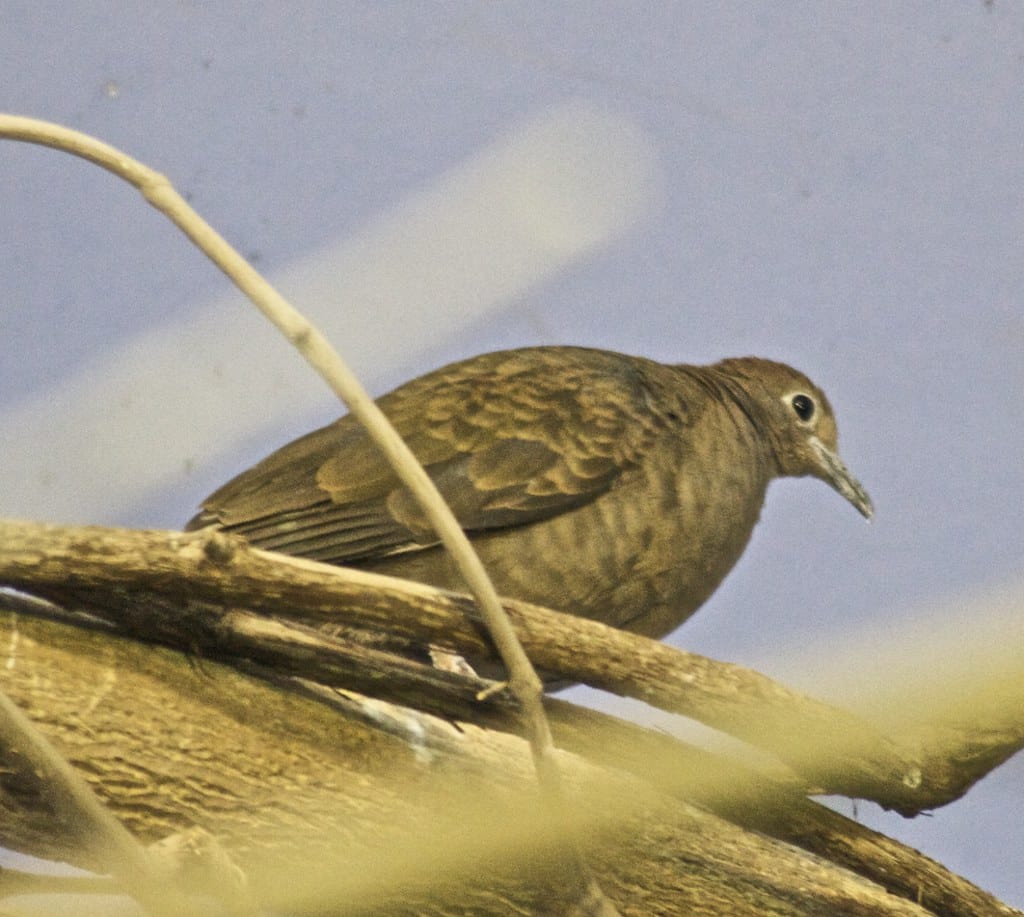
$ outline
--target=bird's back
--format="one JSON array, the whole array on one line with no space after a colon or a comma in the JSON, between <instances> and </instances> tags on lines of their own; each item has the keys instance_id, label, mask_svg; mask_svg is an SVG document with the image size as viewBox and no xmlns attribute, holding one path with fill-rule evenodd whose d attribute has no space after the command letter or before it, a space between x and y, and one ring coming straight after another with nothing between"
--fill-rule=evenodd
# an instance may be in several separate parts
<instances>
[{"instance_id":1,"label":"bird's back","mask_svg":"<svg viewBox=\"0 0 1024 917\"><path fill-rule=\"evenodd\" d=\"M521 526L572 510L608 490L625 471L635 466L661 429L678 420L658 411L658 376L670 371L658 363L587 348L541 347L487 354L452 364L407 383L379 400L379 405L431 475L463 525L471 533ZM417 506L355 418L349 416L289 443L212 494L188 528L212 524L242 535L256 545L337 563L348 563L424 546L436 541Z\"/></svg>"}]
</instances>

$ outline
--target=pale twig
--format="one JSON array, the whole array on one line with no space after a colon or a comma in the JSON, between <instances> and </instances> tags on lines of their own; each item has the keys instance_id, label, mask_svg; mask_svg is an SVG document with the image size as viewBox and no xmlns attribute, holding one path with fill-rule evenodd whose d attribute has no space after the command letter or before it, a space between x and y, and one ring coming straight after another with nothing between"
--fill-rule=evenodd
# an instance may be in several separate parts
<instances>
[{"instance_id":1,"label":"pale twig","mask_svg":"<svg viewBox=\"0 0 1024 917\"><path fill-rule=\"evenodd\" d=\"M422 466L346 364L322 334L284 298L176 192L167 178L113 147L77 131L43 121L16 116L0 115L0 136L60 149L98 165L135 186L146 199L182 230L219 269L223 271L296 348L363 425L397 475L410 490L453 559L480 608L485 625L509 673L510 688L520 704L541 788L557 811L565 811L565 800L556 764L551 730L542 706L543 685L521 645L484 568L455 517ZM574 843L572 858L589 901L595 884L584 862L578 843ZM613 909L597 906L591 913L614 913Z\"/></svg>"}]
</instances>

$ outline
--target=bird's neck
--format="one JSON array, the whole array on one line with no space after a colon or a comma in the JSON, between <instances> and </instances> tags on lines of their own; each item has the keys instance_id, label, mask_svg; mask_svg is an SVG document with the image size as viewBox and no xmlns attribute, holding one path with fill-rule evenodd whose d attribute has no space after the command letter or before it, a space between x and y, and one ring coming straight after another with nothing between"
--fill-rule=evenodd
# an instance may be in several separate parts
<instances>
[{"instance_id":1,"label":"bird's neck","mask_svg":"<svg viewBox=\"0 0 1024 917\"><path fill-rule=\"evenodd\" d=\"M763 486L781 473L777 458L774 427L766 411L740 378L715 365L698 367L678 366L678 370L705 396L705 410L710 413L704 422L721 427L722 436L727 437L743 450L753 468L763 471Z\"/></svg>"}]
</instances>

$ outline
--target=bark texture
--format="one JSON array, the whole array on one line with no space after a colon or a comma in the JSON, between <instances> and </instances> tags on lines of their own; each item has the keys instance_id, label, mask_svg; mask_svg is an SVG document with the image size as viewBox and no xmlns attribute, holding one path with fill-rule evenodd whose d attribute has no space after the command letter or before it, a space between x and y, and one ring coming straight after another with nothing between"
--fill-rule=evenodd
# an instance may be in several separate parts
<instances>
[{"instance_id":1,"label":"bark texture","mask_svg":"<svg viewBox=\"0 0 1024 917\"><path fill-rule=\"evenodd\" d=\"M94 616L106 594L106 618L46 620L55 610L13 600L0 616L0 685L85 776L100 797L147 844L198 827L209 832L248 875L256 900L284 912L326 914L539 914L564 912L561 838L538 800L528 749L502 696L479 703L461 680L397 659L390 670L384 652L307 627L325 599L315 571L287 568L260 604L250 561L262 570L262 557L216 561L206 548L159 533L7 527L0 551L0 582L54 598L85 597ZM590 862L622 914L1018 914L927 858L805 799L806 781L783 767L756 772L639 728L554 700L548 705ZM56 823L48 790L12 748L0 751L0 844L102 870L72 825ZM409 601L432 626L403 624L411 638L463 610L461 601L411 588ZM368 598L338 604L381 610L402 590L357 582ZM360 684L325 687L318 673L338 678L363 661L360 652L381 665L362 671ZM544 619L527 608L527 645L540 642ZM193 598L215 599L214 580L225 604L205 613ZM306 574L312 579L303 607L291 581ZM133 564L133 551L148 559L148 580ZM400 683L401 706L388 699L391 681ZM585 638L573 644L578 657L594 649ZM192 578L174 568L173 557L183 558ZM230 579L241 584L232 601L226 598ZM141 642L140 633L180 648ZM427 711L412 709L417 689ZM480 638L463 624L463 641ZM284 601L272 615L265 602ZM33 537L50 546L39 554Z\"/></svg>"}]
</instances>

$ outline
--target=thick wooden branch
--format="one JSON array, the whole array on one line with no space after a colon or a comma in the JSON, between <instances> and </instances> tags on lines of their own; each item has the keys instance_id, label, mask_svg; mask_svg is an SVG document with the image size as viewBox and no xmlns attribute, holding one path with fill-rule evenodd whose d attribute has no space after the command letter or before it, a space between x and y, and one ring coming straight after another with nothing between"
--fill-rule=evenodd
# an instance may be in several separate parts
<instances>
[{"instance_id":1,"label":"thick wooden branch","mask_svg":"<svg viewBox=\"0 0 1024 917\"><path fill-rule=\"evenodd\" d=\"M17 705L0 692L0 745L4 759L20 772L31 775L33 790L53 813L55 823L63 823L68 841L103 864L104 870L116 876L121 887L130 891L152 917L180 917L192 910L178 889L160 870L156 862L92 791L84 779L34 726Z\"/></svg>"},{"instance_id":2,"label":"thick wooden branch","mask_svg":"<svg viewBox=\"0 0 1024 917\"><path fill-rule=\"evenodd\" d=\"M421 585L259 552L227 537L7 522L0 524L0 582L72 605L87 600L126 633L224 658L232 652L247 659L261 653L265 663L334 684L367 690L366 678L379 681L358 643L336 643L317 664L308 636L287 647L294 637L281 632L279 652L273 652L269 621L298 623L334 633L375 633L412 644L440 643L471 656L489 652L470 600ZM948 803L1024 744L1023 706L1004 702L952 723L927 724L895 741L851 714L806 697L749 670L700 657L596 623L565 616L521 603L507 602L523 643L539 668L685 714L773 752L804 776L806 789L866 798L909 815ZM172 614L160 614L153 598L171 602ZM355 650L362 657L342 667L338 660ZM1020 681L1003 686L1022 695ZM463 684L464 699L476 686ZM410 698L392 694L392 699L405 703ZM459 710L435 710L461 717Z\"/></svg>"},{"instance_id":3,"label":"thick wooden branch","mask_svg":"<svg viewBox=\"0 0 1024 917\"><path fill-rule=\"evenodd\" d=\"M291 913L324 912L323 900L378 903L383 914L549 911L559 879L544 868L544 856L560 849L538 816L527 745L514 737L447 722L363 697L318 689L316 698L276 688L213 662L89 630L7 613L0 615L0 644L8 649L0 684L84 774L104 800L144 842L198 826L212 832L250 876L260 903ZM744 831L686 803L679 796L695 787L677 774L721 772L723 762L664 753L679 744L623 723L621 734L607 733L605 719L556 703L550 706L559 740L604 756L619 776L564 756L591 857L610 895L625 915L650 913L1005 915L1016 913L909 849L880 837L811 802L791 811L793 791L759 792L738 767L705 792L705 803L733 811L758 831ZM33 808L32 776L7 770L0 787L0 843L45 856L78 856L45 808ZM773 825L789 832L792 840L826 839L840 851L849 868L805 855L760 833ZM864 863L895 886L896 896L854 873ZM439 900L429 881L443 875L446 892ZM622 768L646 772L644 781L622 776Z\"/></svg>"}]
</instances>

